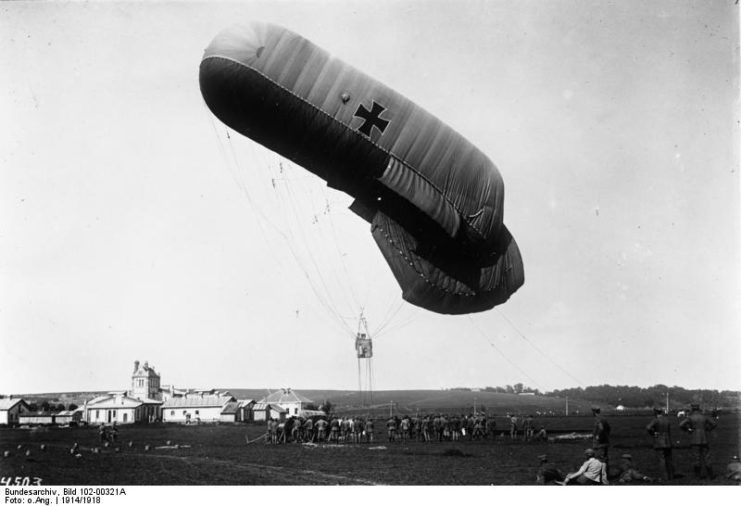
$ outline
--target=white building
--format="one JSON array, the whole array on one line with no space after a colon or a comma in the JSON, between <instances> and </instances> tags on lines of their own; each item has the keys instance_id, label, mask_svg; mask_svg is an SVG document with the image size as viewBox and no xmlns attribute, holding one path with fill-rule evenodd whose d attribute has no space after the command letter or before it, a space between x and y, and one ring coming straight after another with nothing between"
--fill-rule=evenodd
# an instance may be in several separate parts
<instances>
[{"instance_id":1,"label":"white building","mask_svg":"<svg viewBox=\"0 0 741 506\"><path fill-rule=\"evenodd\" d=\"M31 412L28 405L22 398L4 398L0 400L0 425L14 425L18 424L20 415Z\"/></svg>"},{"instance_id":2,"label":"white building","mask_svg":"<svg viewBox=\"0 0 741 506\"><path fill-rule=\"evenodd\" d=\"M229 404L237 401L234 397L227 393L194 393L179 397L168 398L162 405L162 420L165 422L186 423L217 422L222 419L222 413L233 411L236 405Z\"/></svg>"},{"instance_id":3,"label":"white building","mask_svg":"<svg viewBox=\"0 0 741 506\"><path fill-rule=\"evenodd\" d=\"M293 391L289 388L281 389L268 395L256 404L275 406L282 408L285 412L285 417L298 416L309 404L313 404L313 401ZM268 414L272 418L279 418Z\"/></svg>"},{"instance_id":4,"label":"white building","mask_svg":"<svg viewBox=\"0 0 741 506\"><path fill-rule=\"evenodd\" d=\"M118 424L143 423L153 422L159 417L161 401L150 399L140 399L132 396L125 392L112 392L87 402L84 407L85 421L90 424L110 424L114 422Z\"/></svg>"},{"instance_id":5,"label":"white building","mask_svg":"<svg viewBox=\"0 0 741 506\"><path fill-rule=\"evenodd\" d=\"M283 421L287 418L287 410L277 405L268 404L263 402L258 402L252 406L252 421L257 422L263 422L269 419Z\"/></svg>"},{"instance_id":6,"label":"white building","mask_svg":"<svg viewBox=\"0 0 741 506\"><path fill-rule=\"evenodd\" d=\"M146 360L142 366L137 359L134 363L134 370L132 374L130 395L134 398L141 399L162 400L162 394L160 386L160 375L155 371L154 367L150 367Z\"/></svg>"}]
</instances>

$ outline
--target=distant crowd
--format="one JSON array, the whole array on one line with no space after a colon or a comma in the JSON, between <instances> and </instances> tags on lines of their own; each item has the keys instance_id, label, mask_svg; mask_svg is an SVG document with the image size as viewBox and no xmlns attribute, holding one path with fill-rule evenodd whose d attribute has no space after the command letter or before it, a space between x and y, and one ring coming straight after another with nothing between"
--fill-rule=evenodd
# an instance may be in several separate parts
<instances>
[{"instance_id":1,"label":"distant crowd","mask_svg":"<svg viewBox=\"0 0 741 506\"><path fill-rule=\"evenodd\" d=\"M376 438L376 428L381 429L385 435L382 439L389 443L410 441L431 442L490 439L495 437L496 422L492 418L482 414L425 414L419 415L390 416L386 419L374 419L370 417L353 416L313 417L292 417L284 422L273 420L268 421L265 439L268 444L295 443L374 443ZM544 426L536 427L533 416L529 415L523 419L508 414L510 439L537 440L547 441L547 433ZM504 434L500 429L500 437Z\"/></svg>"}]
</instances>

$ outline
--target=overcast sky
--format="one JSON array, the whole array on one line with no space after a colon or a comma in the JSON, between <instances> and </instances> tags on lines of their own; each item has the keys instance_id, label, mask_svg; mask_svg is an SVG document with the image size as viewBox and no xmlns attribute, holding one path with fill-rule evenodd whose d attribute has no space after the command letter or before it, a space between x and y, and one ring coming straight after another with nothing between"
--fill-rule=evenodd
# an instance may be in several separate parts
<instances>
[{"instance_id":1,"label":"overcast sky","mask_svg":"<svg viewBox=\"0 0 741 506\"><path fill-rule=\"evenodd\" d=\"M3 393L127 389L134 360L147 361L161 373L163 383L184 387L356 389L360 385L352 338L363 306L374 341L373 389L393 389L524 384L544 390L601 384L654 385L741 389L738 122L739 56L738 9L733 0L697 1L335 1L214 3L6 2L0 3L0 389ZM350 198L325 187L321 180L225 127L208 111L199 92L198 73L203 50L222 28L254 18L289 28L405 95L461 132L497 164L506 183L505 223L518 242L524 260L526 283L505 305L473 316L441 316L402 303L399 289L363 221L347 210Z\"/></svg>"}]
</instances>

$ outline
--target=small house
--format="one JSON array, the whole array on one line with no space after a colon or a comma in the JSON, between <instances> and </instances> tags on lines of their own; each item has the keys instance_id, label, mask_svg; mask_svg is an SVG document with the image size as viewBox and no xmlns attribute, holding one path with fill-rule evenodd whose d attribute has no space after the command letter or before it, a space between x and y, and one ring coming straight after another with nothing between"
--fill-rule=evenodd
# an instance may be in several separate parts
<instances>
[{"instance_id":1,"label":"small house","mask_svg":"<svg viewBox=\"0 0 741 506\"><path fill-rule=\"evenodd\" d=\"M14 398L6 398L0 399L0 425L8 425L12 426L18 424L20 415L30 411L29 405L21 398Z\"/></svg>"}]
</instances>

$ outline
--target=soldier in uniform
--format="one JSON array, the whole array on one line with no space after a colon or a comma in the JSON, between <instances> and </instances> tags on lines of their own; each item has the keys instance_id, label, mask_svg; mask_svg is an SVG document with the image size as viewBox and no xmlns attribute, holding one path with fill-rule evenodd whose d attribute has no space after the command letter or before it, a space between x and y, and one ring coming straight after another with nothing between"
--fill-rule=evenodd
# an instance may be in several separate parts
<instances>
[{"instance_id":1,"label":"soldier in uniform","mask_svg":"<svg viewBox=\"0 0 741 506\"><path fill-rule=\"evenodd\" d=\"M514 415L510 415L510 437L512 440L516 440L518 436L518 429L519 421L518 417Z\"/></svg>"},{"instance_id":2,"label":"soldier in uniform","mask_svg":"<svg viewBox=\"0 0 741 506\"><path fill-rule=\"evenodd\" d=\"M680 423L680 429L691 434L691 445L694 451L695 456L694 469L695 476L701 479L708 477L712 477L712 471L707 462L707 455L709 450L709 446L707 438L707 432L711 431L717 426L717 422L712 418L704 414L700 408L700 404L691 404L691 414Z\"/></svg>"},{"instance_id":3,"label":"soldier in uniform","mask_svg":"<svg viewBox=\"0 0 741 506\"><path fill-rule=\"evenodd\" d=\"M741 463L738 456L733 456L730 463L727 465L726 472L726 479L734 481L741 481Z\"/></svg>"},{"instance_id":4,"label":"soldier in uniform","mask_svg":"<svg viewBox=\"0 0 741 506\"><path fill-rule=\"evenodd\" d=\"M636 469L632 461L632 456L629 454L622 454L619 469L620 474L619 477L619 483L631 483L636 481L651 482L654 480Z\"/></svg>"},{"instance_id":5,"label":"soldier in uniform","mask_svg":"<svg viewBox=\"0 0 741 506\"><path fill-rule=\"evenodd\" d=\"M329 423L323 418L319 418L315 424L317 431L317 442L326 442L326 430Z\"/></svg>"},{"instance_id":6,"label":"soldier in uniform","mask_svg":"<svg viewBox=\"0 0 741 506\"><path fill-rule=\"evenodd\" d=\"M598 406L593 406L592 411L595 421L593 432L593 447L596 452L607 468L609 464L609 459L608 455L611 427L601 414L601 410Z\"/></svg>"},{"instance_id":7,"label":"soldier in uniform","mask_svg":"<svg viewBox=\"0 0 741 506\"><path fill-rule=\"evenodd\" d=\"M540 462L536 477L536 484L542 485L559 482L563 481L564 477L562 472L557 468L555 464L548 461L547 455L540 455L538 458Z\"/></svg>"},{"instance_id":8,"label":"soldier in uniform","mask_svg":"<svg viewBox=\"0 0 741 506\"><path fill-rule=\"evenodd\" d=\"M370 418L365 422L365 437L367 442L372 443L374 442L374 425L373 420L374 419Z\"/></svg>"},{"instance_id":9,"label":"soldier in uniform","mask_svg":"<svg viewBox=\"0 0 741 506\"><path fill-rule=\"evenodd\" d=\"M525 441L529 441L533 438L534 432L533 424L534 424L533 416L529 413L525 418L523 424L523 432Z\"/></svg>"},{"instance_id":10,"label":"soldier in uniform","mask_svg":"<svg viewBox=\"0 0 741 506\"><path fill-rule=\"evenodd\" d=\"M392 417L387 420L386 424L387 430L387 438L388 442L396 442L397 423L395 418Z\"/></svg>"},{"instance_id":11,"label":"soldier in uniform","mask_svg":"<svg viewBox=\"0 0 741 506\"><path fill-rule=\"evenodd\" d=\"M672 453L672 443L669 418L664 415L663 409L658 408L654 408L654 419L650 422L646 428L648 433L653 437L653 447L658 457L662 474L664 480L672 480L674 477L674 471Z\"/></svg>"}]
</instances>

